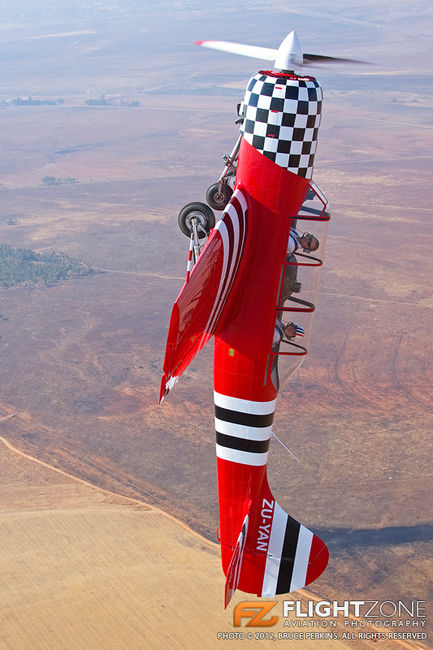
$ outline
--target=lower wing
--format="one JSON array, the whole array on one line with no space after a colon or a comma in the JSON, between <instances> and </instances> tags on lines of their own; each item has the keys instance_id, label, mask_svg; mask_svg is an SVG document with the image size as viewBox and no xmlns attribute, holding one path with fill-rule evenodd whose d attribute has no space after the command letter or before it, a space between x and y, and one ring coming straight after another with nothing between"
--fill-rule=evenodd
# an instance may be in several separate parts
<instances>
[{"instance_id":1,"label":"lower wing","mask_svg":"<svg viewBox=\"0 0 433 650\"><path fill-rule=\"evenodd\" d=\"M219 222L213 231L190 276L189 280L182 289L173 307L170 322L163 368L164 372L161 383L160 401L165 397L195 356L204 346L214 333L235 278L242 254L247 228L247 201L239 188L234 193Z\"/></svg>"}]
</instances>

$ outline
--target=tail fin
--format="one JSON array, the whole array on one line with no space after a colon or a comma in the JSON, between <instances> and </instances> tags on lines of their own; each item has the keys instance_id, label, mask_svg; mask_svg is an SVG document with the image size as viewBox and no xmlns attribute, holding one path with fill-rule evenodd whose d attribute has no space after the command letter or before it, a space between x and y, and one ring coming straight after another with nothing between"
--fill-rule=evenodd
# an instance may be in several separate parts
<instances>
[{"instance_id":1,"label":"tail fin","mask_svg":"<svg viewBox=\"0 0 433 650\"><path fill-rule=\"evenodd\" d=\"M271 493L266 478L266 465L261 468L249 468L251 481L250 485L260 485L255 494L250 493L251 503L246 518L245 511L246 501L237 501L238 510L236 514L233 508L220 510L220 524L223 570L227 577L226 588L226 605L235 589L267 598L301 589L318 578L327 566L329 555L327 547L321 539L286 513L278 504Z\"/></svg>"}]
</instances>

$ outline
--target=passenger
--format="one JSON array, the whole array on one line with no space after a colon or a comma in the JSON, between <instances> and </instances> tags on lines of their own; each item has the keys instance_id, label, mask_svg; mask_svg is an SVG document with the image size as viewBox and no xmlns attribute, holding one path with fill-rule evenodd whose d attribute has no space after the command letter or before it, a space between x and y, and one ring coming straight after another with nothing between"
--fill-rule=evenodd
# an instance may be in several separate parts
<instances>
[{"instance_id":1,"label":"passenger","mask_svg":"<svg viewBox=\"0 0 433 650\"><path fill-rule=\"evenodd\" d=\"M277 353L279 350L280 344L283 339L292 339L298 336L304 336L304 329L299 325L292 322L285 324L278 318L277 319L275 325L272 348L273 353ZM274 354L273 359L271 373L271 380L275 389L278 391L279 387L278 360L278 354Z\"/></svg>"},{"instance_id":2,"label":"passenger","mask_svg":"<svg viewBox=\"0 0 433 650\"><path fill-rule=\"evenodd\" d=\"M304 336L304 329L299 325L295 323L291 322L285 324L279 319L277 319L275 325L272 348L274 351L277 349L283 338L289 339L293 339L297 336Z\"/></svg>"}]
</instances>

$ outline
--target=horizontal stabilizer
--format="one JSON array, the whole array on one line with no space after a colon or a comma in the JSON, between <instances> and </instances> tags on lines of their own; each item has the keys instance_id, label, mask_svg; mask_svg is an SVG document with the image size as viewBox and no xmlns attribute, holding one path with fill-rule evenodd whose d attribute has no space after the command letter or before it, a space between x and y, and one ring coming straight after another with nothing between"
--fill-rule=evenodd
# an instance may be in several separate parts
<instances>
[{"instance_id":1,"label":"horizontal stabilizer","mask_svg":"<svg viewBox=\"0 0 433 650\"><path fill-rule=\"evenodd\" d=\"M164 374L161 382L160 401L165 397L195 356L213 335L233 284L241 258L247 229L247 202L242 192L238 189L234 193L221 218L212 232L206 245L191 273L189 280L182 289L173 307L169 328L165 357L163 366Z\"/></svg>"},{"instance_id":2,"label":"horizontal stabilizer","mask_svg":"<svg viewBox=\"0 0 433 650\"><path fill-rule=\"evenodd\" d=\"M244 552L248 530L248 524L249 516L247 512L244 520L228 570L225 586L225 607L226 609L232 597L238 586Z\"/></svg>"}]
</instances>

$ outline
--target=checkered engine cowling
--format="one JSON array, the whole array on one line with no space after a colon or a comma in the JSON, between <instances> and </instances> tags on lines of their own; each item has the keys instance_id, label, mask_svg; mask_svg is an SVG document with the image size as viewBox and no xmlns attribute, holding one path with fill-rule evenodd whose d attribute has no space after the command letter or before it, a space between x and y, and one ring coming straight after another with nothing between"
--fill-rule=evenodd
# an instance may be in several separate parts
<instances>
[{"instance_id":1,"label":"checkered engine cowling","mask_svg":"<svg viewBox=\"0 0 433 650\"><path fill-rule=\"evenodd\" d=\"M270 160L296 174L308 179L312 177L314 159L321 116L322 100L322 89L313 77L300 77L289 74L262 71L252 77L247 88L241 110L245 119L241 127L244 138Z\"/></svg>"}]
</instances>

